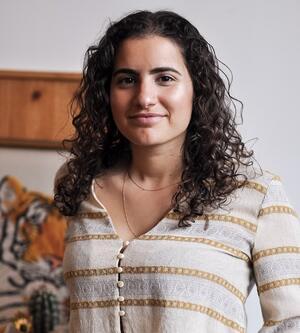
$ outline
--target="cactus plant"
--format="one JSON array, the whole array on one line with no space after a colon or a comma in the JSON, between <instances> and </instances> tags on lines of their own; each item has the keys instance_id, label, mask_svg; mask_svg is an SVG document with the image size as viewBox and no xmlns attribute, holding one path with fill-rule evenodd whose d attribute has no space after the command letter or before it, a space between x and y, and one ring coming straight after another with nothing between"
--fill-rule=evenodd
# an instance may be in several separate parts
<instances>
[{"instance_id":1,"label":"cactus plant","mask_svg":"<svg viewBox=\"0 0 300 333\"><path fill-rule=\"evenodd\" d=\"M48 291L44 288L36 291L32 294L29 303L29 307L30 313L32 317L32 323L33 333L47 333L52 331L59 322L59 306L57 298L54 294Z\"/></svg>"}]
</instances>

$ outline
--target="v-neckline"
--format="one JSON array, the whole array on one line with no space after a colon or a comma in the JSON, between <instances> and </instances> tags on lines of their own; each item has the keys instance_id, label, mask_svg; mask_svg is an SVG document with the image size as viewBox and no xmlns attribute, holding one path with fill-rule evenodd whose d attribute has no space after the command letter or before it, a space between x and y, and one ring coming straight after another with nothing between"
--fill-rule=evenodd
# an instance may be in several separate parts
<instances>
[{"instance_id":1,"label":"v-neckline","mask_svg":"<svg viewBox=\"0 0 300 333\"><path fill-rule=\"evenodd\" d=\"M103 210L106 215L108 221L113 232L118 238L120 241L125 242L119 235L116 231L111 217L109 214L107 209L102 202L101 202L96 194L95 189L95 178L93 178L91 186L91 192L94 199L99 206L99 208ZM151 232L160 224L164 221L169 214L173 212L173 207L171 207L155 225L145 233L142 234L129 240L129 242L133 242L132 241L141 239L142 237L147 235Z\"/></svg>"}]
</instances>

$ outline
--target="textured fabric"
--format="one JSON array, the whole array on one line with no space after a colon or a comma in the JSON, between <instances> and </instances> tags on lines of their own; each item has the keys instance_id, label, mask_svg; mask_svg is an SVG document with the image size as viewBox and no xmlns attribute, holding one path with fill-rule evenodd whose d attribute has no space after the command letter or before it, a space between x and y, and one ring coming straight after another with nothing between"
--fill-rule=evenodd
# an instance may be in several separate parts
<instances>
[{"instance_id":1,"label":"textured fabric","mask_svg":"<svg viewBox=\"0 0 300 333\"><path fill-rule=\"evenodd\" d=\"M198 218L190 227L178 228L178 217L172 210L151 230L126 244L117 236L106 210L97 199L92 190L88 199L82 202L78 215L70 219L66 239L66 247L63 265L65 278L70 294L70 332L75 333L107 333L139 333L143 332L174 333L190 332L219 333L246 332L247 322L245 311L245 302L252 288L256 284L259 294L264 321L260 333L291 333L300 332L300 221L288 200L279 177L263 170L263 173L250 180L247 185L234 191L226 208L213 210L209 214L209 222L205 226L205 218Z\"/></svg>"}]
</instances>

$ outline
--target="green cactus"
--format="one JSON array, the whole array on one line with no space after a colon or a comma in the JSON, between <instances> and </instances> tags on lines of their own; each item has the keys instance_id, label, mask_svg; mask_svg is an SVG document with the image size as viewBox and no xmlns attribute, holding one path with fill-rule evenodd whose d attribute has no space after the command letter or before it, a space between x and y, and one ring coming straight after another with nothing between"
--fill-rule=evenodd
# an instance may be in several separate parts
<instances>
[{"instance_id":1,"label":"green cactus","mask_svg":"<svg viewBox=\"0 0 300 333\"><path fill-rule=\"evenodd\" d=\"M32 323L33 333L47 333L52 331L59 322L59 304L56 295L55 295L48 291L44 288L36 291L32 294L29 303L29 307L30 313L32 317Z\"/></svg>"}]
</instances>

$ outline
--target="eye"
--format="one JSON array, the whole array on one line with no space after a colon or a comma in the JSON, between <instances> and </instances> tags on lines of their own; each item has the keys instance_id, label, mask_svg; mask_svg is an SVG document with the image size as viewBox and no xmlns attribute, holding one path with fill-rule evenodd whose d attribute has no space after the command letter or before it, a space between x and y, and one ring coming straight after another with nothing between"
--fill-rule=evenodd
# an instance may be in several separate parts
<instances>
[{"instance_id":1,"label":"eye","mask_svg":"<svg viewBox=\"0 0 300 333\"><path fill-rule=\"evenodd\" d=\"M167 85L173 81L174 81L176 80L172 77L168 75L162 75L164 76L160 76L158 79L159 82L165 85Z\"/></svg>"},{"instance_id":2,"label":"eye","mask_svg":"<svg viewBox=\"0 0 300 333\"><path fill-rule=\"evenodd\" d=\"M135 81L136 80L132 77L122 77L117 80L117 84L121 86L125 86L132 85Z\"/></svg>"}]
</instances>

